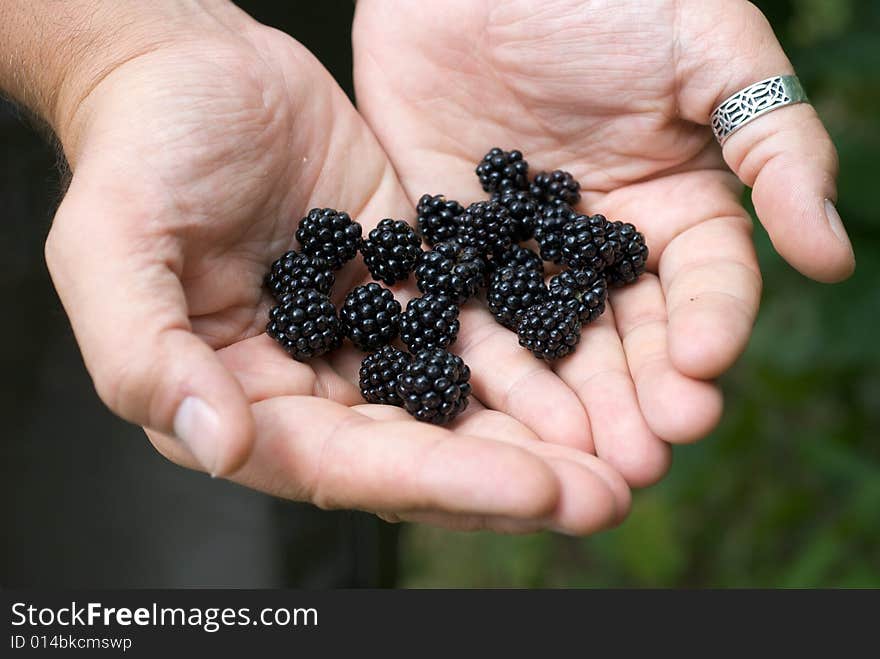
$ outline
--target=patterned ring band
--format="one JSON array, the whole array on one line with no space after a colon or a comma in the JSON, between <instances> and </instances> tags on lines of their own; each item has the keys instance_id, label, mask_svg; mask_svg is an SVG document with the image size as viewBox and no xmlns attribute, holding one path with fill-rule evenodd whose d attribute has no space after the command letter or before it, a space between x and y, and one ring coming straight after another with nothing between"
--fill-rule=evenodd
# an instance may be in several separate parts
<instances>
[{"instance_id":1,"label":"patterned ring band","mask_svg":"<svg viewBox=\"0 0 880 659\"><path fill-rule=\"evenodd\" d=\"M757 117L784 106L809 101L796 75L783 75L771 77L748 86L727 98L713 111L710 117L712 130L719 143L723 145L730 135Z\"/></svg>"}]
</instances>

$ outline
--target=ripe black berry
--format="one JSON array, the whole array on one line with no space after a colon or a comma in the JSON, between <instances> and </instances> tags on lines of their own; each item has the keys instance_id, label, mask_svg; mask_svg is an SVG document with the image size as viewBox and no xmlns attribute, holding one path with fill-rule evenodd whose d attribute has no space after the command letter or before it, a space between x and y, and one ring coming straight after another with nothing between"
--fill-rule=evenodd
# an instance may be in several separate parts
<instances>
[{"instance_id":1,"label":"ripe black berry","mask_svg":"<svg viewBox=\"0 0 880 659\"><path fill-rule=\"evenodd\" d=\"M401 305L394 297L392 292L376 283L371 283L354 288L347 296L340 311L340 317L345 335L361 350L372 351L390 342L399 332L401 312Z\"/></svg>"},{"instance_id":2,"label":"ripe black berry","mask_svg":"<svg viewBox=\"0 0 880 659\"><path fill-rule=\"evenodd\" d=\"M510 219L510 233L514 242L519 242L529 240L534 237L539 211L539 205L533 196L527 191L508 189L503 191L494 193L490 199L505 207L508 211Z\"/></svg>"},{"instance_id":3,"label":"ripe black berry","mask_svg":"<svg viewBox=\"0 0 880 659\"><path fill-rule=\"evenodd\" d=\"M605 275L610 286L618 287L635 282L638 277L645 272L648 255L648 250L644 237L632 224L616 221L611 224L606 237L607 241L614 245L615 257L611 265L606 268Z\"/></svg>"},{"instance_id":4,"label":"ripe black berry","mask_svg":"<svg viewBox=\"0 0 880 659\"><path fill-rule=\"evenodd\" d=\"M551 298L565 303L568 308L576 312L582 324L586 325L596 319L604 312L607 293L607 288L604 275L588 269L567 270L551 278L549 286L549 293Z\"/></svg>"},{"instance_id":5,"label":"ripe black berry","mask_svg":"<svg viewBox=\"0 0 880 659\"><path fill-rule=\"evenodd\" d=\"M523 159L523 155L519 150L505 151L495 146L486 154L477 166L476 171L483 189L487 192L494 192L507 189L513 189L524 190L528 188L528 163Z\"/></svg>"},{"instance_id":6,"label":"ripe black berry","mask_svg":"<svg viewBox=\"0 0 880 659\"><path fill-rule=\"evenodd\" d=\"M559 264L562 260L562 251L564 240L564 228L579 215L564 203L542 206L542 212L539 218L535 233L535 238L539 245L541 257L546 261L552 261Z\"/></svg>"},{"instance_id":7,"label":"ripe black berry","mask_svg":"<svg viewBox=\"0 0 880 659\"><path fill-rule=\"evenodd\" d=\"M520 266L543 273L544 271L544 263L540 256L530 249L515 244L503 252L494 256L490 264L496 271L504 267L513 266Z\"/></svg>"},{"instance_id":8,"label":"ripe black berry","mask_svg":"<svg viewBox=\"0 0 880 659\"><path fill-rule=\"evenodd\" d=\"M598 214L591 216L579 215L564 225L563 231L562 262L570 268L588 268L597 271L602 271L615 260L615 244L607 239L606 235L609 231L611 225L604 216Z\"/></svg>"},{"instance_id":9,"label":"ripe black berry","mask_svg":"<svg viewBox=\"0 0 880 659\"><path fill-rule=\"evenodd\" d=\"M401 318L400 338L412 354L428 349L445 348L455 342L460 328L458 307L451 298L443 294L428 294L410 300Z\"/></svg>"},{"instance_id":10,"label":"ripe black berry","mask_svg":"<svg viewBox=\"0 0 880 659\"><path fill-rule=\"evenodd\" d=\"M417 206L417 221L419 234L429 246L454 238L457 230L457 218L464 212L464 208L456 201L447 199L442 195L432 195L425 194L420 199Z\"/></svg>"},{"instance_id":11,"label":"ripe black berry","mask_svg":"<svg viewBox=\"0 0 880 659\"><path fill-rule=\"evenodd\" d=\"M569 309L565 303L559 300L548 300L529 309L521 315L518 328L519 344L528 349L539 359L551 361L572 353L580 338L581 322L576 311Z\"/></svg>"},{"instance_id":12,"label":"ripe black berry","mask_svg":"<svg viewBox=\"0 0 880 659\"><path fill-rule=\"evenodd\" d=\"M415 268L415 277L419 290L423 293L442 293L447 295L457 304L462 304L470 297L476 294L479 288L485 284L488 267L479 250L473 247L463 246L454 240L439 243L430 250L420 255Z\"/></svg>"},{"instance_id":13,"label":"ripe black berry","mask_svg":"<svg viewBox=\"0 0 880 659\"><path fill-rule=\"evenodd\" d=\"M483 201L472 203L457 220L458 224L456 239L460 244L477 248L483 256L501 252L508 248L512 244L510 219L507 209L498 203L490 201Z\"/></svg>"},{"instance_id":14,"label":"ripe black berry","mask_svg":"<svg viewBox=\"0 0 880 659\"><path fill-rule=\"evenodd\" d=\"M573 206L580 200L580 183L569 173L562 170L555 170L551 172L541 172L536 175L529 189L533 197L541 204L550 204L561 202Z\"/></svg>"},{"instance_id":15,"label":"ripe black berry","mask_svg":"<svg viewBox=\"0 0 880 659\"><path fill-rule=\"evenodd\" d=\"M368 235L367 239L360 245L364 262L374 279L382 281L389 285L406 279L413 270L416 260L421 252L421 241L409 224L401 220L383 219Z\"/></svg>"},{"instance_id":16,"label":"ripe black berry","mask_svg":"<svg viewBox=\"0 0 880 659\"><path fill-rule=\"evenodd\" d=\"M359 386L362 397L370 403L402 406L403 402L397 391L397 379L413 359L409 354L390 345L386 345L365 357L361 364L359 372Z\"/></svg>"},{"instance_id":17,"label":"ripe black berry","mask_svg":"<svg viewBox=\"0 0 880 659\"><path fill-rule=\"evenodd\" d=\"M548 290L542 274L537 271L521 267L506 267L497 271L493 276L487 294L487 303L490 311L498 322L509 329L516 329L519 315L527 309L545 300L548 296Z\"/></svg>"},{"instance_id":18,"label":"ripe black berry","mask_svg":"<svg viewBox=\"0 0 880 659\"><path fill-rule=\"evenodd\" d=\"M324 259L303 254L292 251L288 251L275 261L265 279L265 285L278 302L286 293L307 288L312 288L328 295L335 281L335 276Z\"/></svg>"},{"instance_id":19,"label":"ripe black berry","mask_svg":"<svg viewBox=\"0 0 880 659\"><path fill-rule=\"evenodd\" d=\"M295 236L301 245L302 252L312 256L320 256L326 260L331 269L337 270L356 255L361 239L362 229L361 225L353 221L347 213L327 208L316 208L309 211L308 215L301 219Z\"/></svg>"},{"instance_id":20,"label":"ripe black berry","mask_svg":"<svg viewBox=\"0 0 880 659\"><path fill-rule=\"evenodd\" d=\"M470 370L460 357L444 350L428 350L418 354L405 369L398 380L397 390L405 409L417 419L439 425L447 423L457 416L467 407L471 386L469 382Z\"/></svg>"},{"instance_id":21,"label":"ripe black berry","mask_svg":"<svg viewBox=\"0 0 880 659\"><path fill-rule=\"evenodd\" d=\"M266 332L274 339L296 360L302 361L319 356L339 346L342 339L341 325L334 306L326 295L314 289L303 289L285 294L279 304L271 309Z\"/></svg>"}]
</instances>

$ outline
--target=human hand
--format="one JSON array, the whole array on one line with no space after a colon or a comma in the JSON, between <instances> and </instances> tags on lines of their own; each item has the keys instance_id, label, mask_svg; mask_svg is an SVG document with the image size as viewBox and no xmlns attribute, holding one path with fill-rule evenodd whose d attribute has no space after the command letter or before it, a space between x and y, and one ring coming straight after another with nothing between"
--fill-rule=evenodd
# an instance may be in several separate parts
<instances>
[{"instance_id":1,"label":"human hand","mask_svg":"<svg viewBox=\"0 0 880 659\"><path fill-rule=\"evenodd\" d=\"M708 433L719 420L723 401L712 380L729 368L747 344L759 302L762 281L751 238L751 219L739 203L740 181L752 186L755 209L780 254L803 273L824 282L846 278L854 268L853 251L835 209L836 153L812 106L804 104L779 109L740 129L720 150L707 126L711 110L726 97L756 80L793 71L762 14L750 3L727 0L704 2L583 2L579 0L404 3L388 0L360 0L354 28L355 78L359 107L392 160L411 201L425 192L444 193L463 202L482 196L472 163L491 146L522 149L534 170L560 168L571 171L584 187L583 208L638 225L651 249L648 273L635 286L613 291L607 314L584 331L578 352L553 367L537 364L517 347L514 334L490 325L479 335L480 347L501 366L495 374L517 384L508 396L489 379L475 381L475 395L551 440L580 436L582 444L619 470L631 485L645 485L658 479L669 465L668 443L692 442ZM475 373L492 371L473 362Z\"/></svg>"},{"instance_id":2,"label":"human hand","mask_svg":"<svg viewBox=\"0 0 880 659\"><path fill-rule=\"evenodd\" d=\"M70 188L57 214L45 249L50 270L101 398L119 415L144 426L158 450L179 464L225 476L256 489L329 508L357 508L376 512L388 519L414 519L452 527L522 531L551 528L570 533L587 533L620 521L629 506L629 491L621 477L597 458L568 447L543 442L516 420L475 403L447 430L416 422L396 408L362 404L356 383L361 355L351 345L307 364L294 362L264 333L269 299L260 284L270 261L291 246L296 221L313 205L347 209L368 227L384 217L412 217L412 209L383 151L351 104L320 64L290 37L257 24L237 11L222 15L226 25L201 25L190 34L184 29L107 69L70 112L61 112L58 130L74 172ZM337 273L336 298L368 276L359 260ZM395 289L403 300L416 291L401 285Z\"/></svg>"}]
</instances>

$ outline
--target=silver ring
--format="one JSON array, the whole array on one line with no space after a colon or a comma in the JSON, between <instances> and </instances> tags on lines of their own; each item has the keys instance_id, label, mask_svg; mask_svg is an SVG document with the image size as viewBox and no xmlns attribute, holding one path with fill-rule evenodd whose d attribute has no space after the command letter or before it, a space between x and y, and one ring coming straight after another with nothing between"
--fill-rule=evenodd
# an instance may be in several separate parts
<instances>
[{"instance_id":1,"label":"silver ring","mask_svg":"<svg viewBox=\"0 0 880 659\"><path fill-rule=\"evenodd\" d=\"M762 115L784 106L809 101L796 75L782 75L765 79L745 87L724 100L710 115L711 126L715 137L722 146L729 137L743 126Z\"/></svg>"}]
</instances>

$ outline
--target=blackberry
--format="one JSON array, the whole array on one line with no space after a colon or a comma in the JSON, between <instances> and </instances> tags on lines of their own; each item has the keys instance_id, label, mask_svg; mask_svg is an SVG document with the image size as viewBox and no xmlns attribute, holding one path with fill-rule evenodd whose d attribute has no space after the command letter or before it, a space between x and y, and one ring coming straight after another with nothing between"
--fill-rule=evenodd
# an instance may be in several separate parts
<instances>
[{"instance_id":1,"label":"blackberry","mask_svg":"<svg viewBox=\"0 0 880 659\"><path fill-rule=\"evenodd\" d=\"M397 381L399 376L411 362L412 358L409 354L390 345L386 345L365 357L361 364L359 371L359 386L362 397L370 403L402 406L403 402L397 391Z\"/></svg>"},{"instance_id":2,"label":"blackberry","mask_svg":"<svg viewBox=\"0 0 880 659\"><path fill-rule=\"evenodd\" d=\"M550 361L563 357L573 352L580 338L581 322L576 311L572 310L562 300L549 300L530 308L521 315L518 328L519 343L540 359Z\"/></svg>"},{"instance_id":3,"label":"blackberry","mask_svg":"<svg viewBox=\"0 0 880 659\"><path fill-rule=\"evenodd\" d=\"M419 290L423 293L443 293L449 296L455 304L462 304L485 284L488 270L488 266L478 249L460 244L453 240L436 244L432 250L422 253L418 258L415 270L415 277Z\"/></svg>"},{"instance_id":4,"label":"blackberry","mask_svg":"<svg viewBox=\"0 0 880 659\"><path fill-rule=\"evenodd\" d=\"M456 240L463 245L475 247L485 256L503 251L512 245L510 217L506 208L498 203L490 201L483 201L472 203L457 220L458 226L456 234Z\"/></svg>"},{"instance_id":5,"label":"blackberry","mask_svg":"<svg viewBox=\"0 0 880 659\"><path fill-rule=\"evenodd\" d=\"M562 262L570 268L588 268L598 271L602 271L615 260L617 243L606 239L611 225L605 217L597 214L592 216L578 215L566 224L563 229Z\"/></svg>"},{"instance_id":6,"label":"blackberry","mask_svg":"<svg viewBox=\"0 0 880 659\"><path fill-rule=\"evenodd\" d=\"M432 195L425 194L420 199L417 206L417 222L419 234L429 246L454 238L457 230L457 219L465 210L459 202L452 200L448 200L442 195Z\"/></svg>"},{"instance_id":7,"label":"blackberry","mask_svg":"<svg viewBox=\"0 0 880 659\"><path fill-rule=\"evenodd\" d=\"M614 261L605 271L605 276L610 286L618 287L635 282L638 277L645 272L648 255L648 249L644 237L632 224L616 221L611 224L606 237L607 241L614 245L615 255Z\"/></svg>"},{"instance_id":8,"label":"blackberry","mask_svg":"<svg viewBox=\"0 0 880 659\"><path fill-rule=\"evenodd\" d=\"M303 253L324 258L332 270L337 270L355 256L361 241L362 229L361 225L353 221L347 213L327 208L313 208L300 222L295 235L301 246Z\"/></svg>"},{"instance_id":9,"label":"blackberry","mask_svg":"<svg viewBox=\"0 0 880 659\"><path fill-rule=\"evenodd\" d=\"M371 351L389 343L399 333L401 314L401 305L394 297L392 292L376 283L370 283L353 288L346 297L340 312L340 317L345 335L349 337L353 344L362 350Z\"/></svg>"},{"instance_id":10,"label":"blackberry","mask_svg":"<svg viewBox=\"0 0 880 659\"><path fill-rule=\"evenodd\" d=\"M580 183L569 173L562 170L555 170L551 172L541 172L536 175L529 189L531 194L538 203L549 204L560 202L573 206L580 200Z\"/></svg>"},{"instance_id":11,"label":"blackberry","mask_svg":"<svg viewBox=\"0 0 880 659\"><path fill-rule=\"evenodd\" d=\"M564 240L563 229L579 215L565 203L543 206L535 232L535 238L539 245L541 257L546 261L552 261L559 264L562 260L562 251Z\"/></svg>"},{"instance_id":12,"label":"blackberry","mask_svg":"<svg viewBox=\"0 0 880 659\"><path fill-rule=\"evenodd\" d=\"M567 307L577 312L580 322L585 325L595 320L604 312L607 293L605 278L600 274L588 269L567 270L551 278L549 286L549 294L552 299L559 300L565 303Z\"/></svg>"},{"instance_id":13,"label":"blackberry","mask_svg":"<svg viewBox=\"0 0 880 659\"><path fill-rule=\"evenodd\" d=\"M539 209L538 203L529 192L518 190L507 189L493 194L491 200L498 203L507 209L510 219L510 234L515 243L533 239L538 217Z\"/></svg>"},{"instance_id":14,"label":"blackberry","mask_svg":"<svg viewBox=\"0 0 880 659\"><path fill-rule=\"evenodd\" d=\"M271 309L266 332L274 339L296 360L302 361L319 356L338 347L342 340L342 328L334 306L328 296L314 289L302 289L284 295L279 304Z\"/></svg>"},{"instance_id":15,"label":"blackberry","mask_svg":"<svg viewBox=\"0 0 880 659\"><path fill-rule=\"evenodd\" d=\"M310 256L292 251L288 251L275 261L265 279L265 285L278 302L286 293L308 288L312 288L328 295L335 281L335 275L330 269L328 264L323 258Z\"/></svg>"},{"instance_id":16,"label":"blackberry","mask_svg":"<svg viewBox=\"0 0 880 659\"><path fill-rule=\"evenodd\" d=\"M523 159L523 155L519 150L506 151L494 146L482 159L475 170L483 189L487 192L494 192L509 189L524 190L528 188L528 163Z\"/></svg>"},{"instance_id":17,"label":"blackberry","mask_svg":"<svg viewBox=\"0 0 880 659\"><path fill-rule=\"evenodd\" d=\"M514 244L502 253L493 256L491 264L496 271L509 266L519 266L534 270L543 274L544 270L544 263L540 256L531 249Z\"/></svg>"},{"instance_id":18,"label":"blackberry","mask_svg":"<svg viewBox=\"0 0 880 659\"><path fill-rule=\"evenodd\" d=\"M548 290L541 272L521 267L505 267L496 272L487 293L487 303L490 311L498 322L509 329L516 330L518 316L527 309L546 300L548 296Z\"/></svg>"},{"instance_id":19,"label":"blackberry","mask_svg":"<svg viewBox=\"0 0 880 659\"><path fill-rule=\"evenodd\" d=\"M398 379L397 390L405 409L416 419L439 425L447 423L460 414L467 406L471 387L469 383L470 369L461 358L442 349L424 351L418 354L406 368Z\"/></svg>"},{"instance_id":20,"label":"blackberry","mask_svg":"<svg viewBox=\"0 0 880 659\"><path fill-rule=\"evenodd\" d=\"M451 298L443 294L427 294L421 297L416 297L410 300L402 316L400 326L400 336L402 341L413 354L428 349L445 348L455 342L460 328L458 307Z\"/></svg>"},{"instance_id":21,"label":"blackberry","mask_svg":"<svg viewBox=\"0 0 880 659\"><path fill-rule=\"evenodd\" d=\"M364 262L374 279L382 281L390 285L407 278L414 267L416 260L421 252L421 241L409 224L402 220L384 219L368 234L367 239L360 245Z\"/></svg>"}]
</instances>

